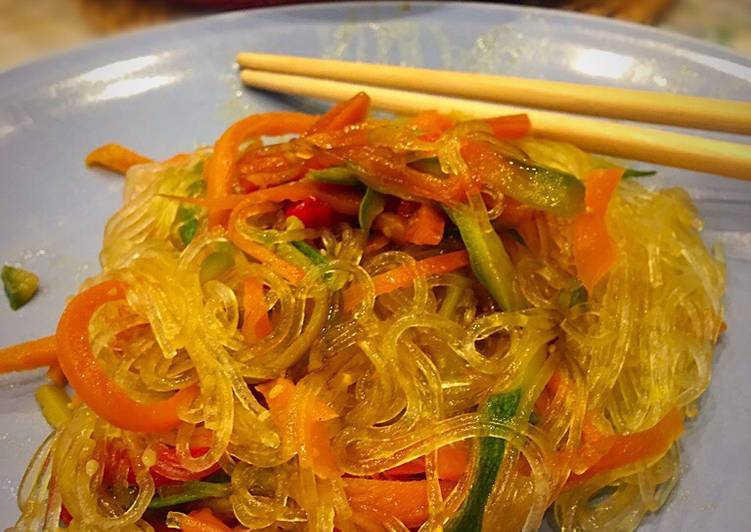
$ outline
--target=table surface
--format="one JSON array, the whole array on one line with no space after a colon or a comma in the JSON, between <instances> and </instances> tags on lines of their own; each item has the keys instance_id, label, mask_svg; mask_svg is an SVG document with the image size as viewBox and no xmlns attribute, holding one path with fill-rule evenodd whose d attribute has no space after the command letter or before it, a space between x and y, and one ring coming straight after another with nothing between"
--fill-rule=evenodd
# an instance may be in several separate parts
<instances>
[{"instance_id":1,"label":"table surface","mask_svg":"<svg viewBox=\"0 0 751 532\"><path fill-rule=\"evenodd\" d=\"M103 37L102 24L98 28L92 25L91 4L83 0L36 0L32 2L20 2L16 0L0 0L0 71L49 54L80 46ZM751 55L751 0L678 0L658 26L682 33L714 41ZM183 16L187 15L178 9L172 15ZM114 2L113 12L123 2Z\"/></svg>"}]
</instances>

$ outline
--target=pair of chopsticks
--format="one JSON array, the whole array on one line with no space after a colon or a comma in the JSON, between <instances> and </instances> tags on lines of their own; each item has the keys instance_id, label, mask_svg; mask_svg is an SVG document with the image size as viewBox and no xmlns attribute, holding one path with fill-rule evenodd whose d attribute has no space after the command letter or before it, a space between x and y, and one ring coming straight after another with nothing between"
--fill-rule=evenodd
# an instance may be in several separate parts
<instances>
[{"instance_id":1,"label":"pair of chopsticks","mask_svg":"<svg viewBox=\"0 0 751 532\"><path fill-rule=\"evenodd\" d=\"M237 57L243 82L253 88L337 101L346 99L361 91L368 92L374 107L398 113L409 114L431 109L441 112L457 112L477 118L523 113L528 114L535 135L574 144L587 151L747 180L751 180L751 145L724 141L627 124L535 109L540 108L605 117L751 135L751 103L690 96L512 77L258 53L240 53ZM513 104L505 105L477 100L489 100Z\"/></svg>"}]
</instances>

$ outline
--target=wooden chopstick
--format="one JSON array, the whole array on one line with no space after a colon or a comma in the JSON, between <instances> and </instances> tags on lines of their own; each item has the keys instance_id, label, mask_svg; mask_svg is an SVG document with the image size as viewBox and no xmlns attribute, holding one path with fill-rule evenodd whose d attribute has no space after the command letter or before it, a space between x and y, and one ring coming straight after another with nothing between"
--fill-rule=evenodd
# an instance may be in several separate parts
<instances>
[{"instance_id":1,"label":"wooden chopstick","mask_svg":"<svg viewBox=\"0 0 751 532\"><path fill-rule=\"evenodd\" d=\"M682 168L751 181L751 146L618 123L477 101L313 78L245 69L240 74L245 85L259 89L337 101L346 99L361 91L368 92L374 107L398 113L411 114L424 110L436 110L440 112L458 112L478 118L510 114L525 113L529 115L534 133L539 136L572 143L586 150L606 155Z\"/></svg>"},{"instance_id":2,"label":"wooden chopstick","mask_svg":"<svg viewBox=\"0 0 751 532\"><path fill-rule=\"evenodd\" d=\"M237 62L244 68L352 82L474 99L492 101L599 116L751 135L751 103L747 102L662 93L571 83L494 75L354 62L293 56L242 52L237 57Z\"/></svg>"}]
</instances>

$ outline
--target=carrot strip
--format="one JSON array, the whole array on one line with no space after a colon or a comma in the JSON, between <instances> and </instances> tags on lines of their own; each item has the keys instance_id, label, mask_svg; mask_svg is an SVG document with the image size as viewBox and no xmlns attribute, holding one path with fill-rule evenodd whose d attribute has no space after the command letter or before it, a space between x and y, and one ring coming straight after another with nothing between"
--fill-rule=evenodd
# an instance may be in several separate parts
<instances>
[{"instance_id":1,"label":"carrot strip","mask_svg":"<svg viewBox=\"0 0 751 532\"><path fill-rule=\"evenodd\" d=\"M88 166L99 166L123 174L125 174L129 168L135 165L152 162L152 159L144 156L119 144L113 143L109 143L101 146L90 152L86 157L85 161Z\"/></svg>"},{"instance_id":2,"label":"carrot strip","mask_svg":"<svg viewBox=\"0 0 751 532\"><path fill-rule=\"evenodd\" d=\"M212 511L208 508L204 508L199 510L195 510L186 515L181 516L178 521L180 528L183 532L232 532L232 529L226 525L214 515Z\"/></svg>"},{"instance_id":3,"label":"carrot strip","mask_svg":"<svg viewBox=\"0 0 751 532\"><path fill-rule=\"evenodd\" d=\"M178 153L167 159L162 161L162 164L168 164L170 165L175 164L179 164L185 162L190 156L190 154L184 153Z\"/></svg>"},{"instance_id":4,"label":"carrot strip","mask_svg":"<svg viewBox=\"0 0 751 532\"><path fill-rule=\"evenodd\" d=\"M454 120L433 110L420 112L412 118L411 123L414 127L423 133L421 137L422 140L432 141L436 140L439 136L454 125Z\"/></svg>"},{"instance_id":5,"label":"carrot strip","mask_svg":"<svg viewBox=\"0 0 751 532\"><path fill-rule=\"evenodd\" d=\"M406 481L373 479L346 477L343 479L345 492L353 509L397 518L408 528L417 528L428 519L428 490L427 481L423 480ZM444 494L449 491L453 483L441 481L441 487Z\"/></svg>"},{"instance_id":6,"label":"carrot strip","mask_svg":"<svg viewBox=\"0 0 751 532\"><path fill-rule=\"evenodd\" d=\"M266 398L272 420L283 437L283 445L299 453L303 448L310 454L313 467L317 474L325 478L336 478L340 476L333 454L325 422L338 417L338 414L322 401L316 398L312 401L301 401L305 394L310 392L302 385L295 385L291 380L284 378L279 378L256 387ZM294 436L290 441L288 428L292 423L295 427ZM299 407L301 402L308 406L298 415L294 410Z\"/></svg>"},{"instance_id":7,"label":"carrot strip","mask_svg":"<svg viewBox=\"0 0 751 532\"><path fill-rule=\"evenodd\" d=\"M180 422L177 411L191 403L198 393L197 386L192 386L179 391L167 399L146 403L138 402L129 397L125 391L107 375L97 362L91 347L88 328L91 318L97 309L105 303L125 298L126 284L109 279L80 293L71 300L60 318L56 335L59 363L66 377L80 398L97 414L119 428L141 432L166 432L177 427Z\"/></svg>"},{"instance_id":8,"label":"carrot strip","mask_svg":"<svg viewBox=\"0 0 751 532\"><path fill-rule=\"evenodd\" d=\"M439 210L428 204L421 204L415 213L410 216L404 233L404 237L407 242L419 245L437 245L442 240L445 223L444 217Z\"/></svg>"},{"instance_id":9,"label":"carrot strip","mask_svg":"<svg viewBox=\"0 0 751 532\"><path fill-rule=\"evenodd\" d=\"M264 302L264 296L263 285L259 279L248 275L243 282L243 298L244 316L242 328L242 332L246 340L250 343L254 343L266 336L271 332L271 324Z\"/></svg>"},{"instance_id":10,"label":"carrot strip","mask_svg":"<svg viewBox=\"0 0 751 532\"><path fill-rule=\"evenodd\" d=\"M304 271L296 266L285 261L276 255L270 250L262 245L255 242L246 236L236 231L230 231L229 236L230 240L240 249L253 258L266 265L281 275L290 282L296 285L300 283L305 275Z\"/></svg>"},{"instance_id":11,"label":"carrot strip","mask_svg":"<svg viewBox=\"0 0 751 532\"><path fill-rule=\"evenodd\" d=\"M585 177L586 191L585 197L586 211L575 218L572 225L573 233L572 245L577 274L588 292L592 292L596 285L618 260L618 251L607 229L605 219L609 202L623 174L623 169L618 168L594 169Z\"/></svg>"},{"instance_id":12,"label":"carrot strip","mask_svg":"<svg viewBox=\"0 0 751 532\"><path fill-rule=\"evenodd\" d=\"M454 271L469 264L469 258L467 252L463 250L443 254L417 261L416 270L407 266L401 266L373 277L374 290L376 296L382 295L398 289L410 286L415 281L415 276L426 277ZM363 299L361 289L357 286L351 286L344 291L343 298L344 308L350 310Z\"/></svg>"},{"instance_id":13,"label":"carrot strip","mask_svg":"<svg viewBox=\"0 0 751 532\"><path fill-rule=\"evenodd\" d=\"M318 117L301 113L289 112L270 112L250 116L235 123L229 127L215 143L214 151L205 168L204 175L207 185L207 198L212 199L220 198L232 193L232 170L237 158L240 145L249 137L253 135L265 135L272 136L293 133L303 133L308 130ZM209 219L210 225L216 225L223 222L226 217L222 211L209 208Z\"/></svg>"},{"instance_id":14,"label":"carrot strip","mask_svg":"<svg viewBox=\"0 0 751 532\"><path fill-rule=\"evenodd\" d=\"M437 462L438 478L446 480L458 480L464 473L467 468L469 457L468 445L463 440L454 444L447 445L438 449L437 456ZM425 457L420 457L411 461L386 471L383 474L388 477L394 477L420 475L425 474Z\"/></svg>"},{"instance_id":15,"label":"carrot strip","mask_svg":"<svg viewBox=\"0 0 751 532\"><path fill-rule=\"evenodd\" d=\"M50 365L46 375L49 380L59 386L65 386L67 383L65 376L59 364L58 363L54 363Z\"/></svg>"},{"instance_id":16,"label":"carrot strip","mask_svg":"<svg viewBox=\"0 0 751 532\"><path fill-rule=\"evenodd\" d=\"M326 132L344 129L346 127L363 121L367 116L370 104L370 98L365 92L360 92L350 99L336 105L320 118L310 129L306 134L310 135L322 132Z\"/></svg>"},{"instance_id":17,"label":"carrot strip","mask_svg":"<svg viewBox=\"0 0 751 532\"><path fill-rule=\"evenodd\" d=\"M531 123L527 114L518 114L485 119L485 121L492 129L495 136L500 139L513 139L522 138L531 132Z\"/></svg>"},{"instance_id":18,"label":"carrot strip","mask_svg":"<svg viewBox=\"0 0 751 532\"><path fill-rule=\"evenodd\" d=\"M312 196L327 202L337 212L348 215L357 215L362 195L351 187L334 185L304 180L259 190L246 194L231 194L218 198L193 198L169 195L162 196L183 202L201 206L215 212L235 209L241 202L256 203L270 202L277 203L288 201L300 201Z\"/></svg>"},{"instance_id":19,"label":"carrot strip","mask_svg":"<svg viewBox=\"0 0 751 532\"><path fill-rule=\"evenodd\" d=\"M677 408L670 411L664 418L651 428L641 432L616 437L609 451L593 465L582 474L570 476L564 488L569 489L578 485L599 473L616 469L644 460L655 459L667 452L676 439L684 432L683 415Z\"/></svg>"},{"instance_id":20,"label":"carrot strip","mask_svg":"<svg viewBox=\"0 0 751 532\"><path fill-rule=\"evenodd\" d=\"M234 244L248 255L271 268L294 285L300 284L306 273L300 268L283 260L266 247L252 240L238 228L238 223L243 219L249 216L266 212L273 209L273 205L266 203L256 203L253 198L247 198L232 211L228 224L229 228L228 237Z\"/></svg>"},{"instance_id":21,"label":"carrot strip","mask_svg":"<svg viewBox=\"0 0 751 532\"><path fill-rule=\"evenodd\" d=\"M28 370L53 364L57 361L57 345L55 335L29 341L0 349L0 373L4 373Z\"/></svg>"}]
</instances>

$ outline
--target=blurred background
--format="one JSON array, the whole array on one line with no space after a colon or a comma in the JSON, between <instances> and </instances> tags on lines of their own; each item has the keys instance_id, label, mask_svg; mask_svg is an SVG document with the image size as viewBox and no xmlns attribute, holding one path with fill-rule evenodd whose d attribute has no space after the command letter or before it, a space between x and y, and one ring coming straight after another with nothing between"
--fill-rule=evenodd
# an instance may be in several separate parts
<instances>
[{"instance_id":1,"label":"blurred background","mask_svg":"<svg viewBox=\"0 0 751 532\"><path fill-rule=\"evenodd\" d=\"M138 28L225 10L284 4L301 3L287 0L32 0L0 0L0 70L109 35ZM721 44L751 55L751 0L519 0L506 2L565 9L657 26Z\"/></svg>"}]
</instances>

